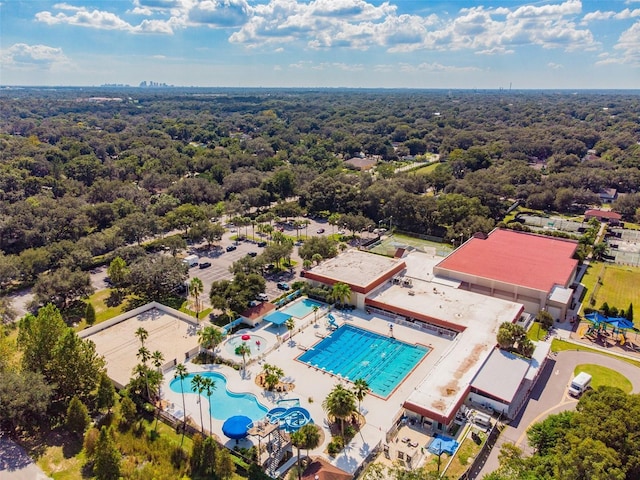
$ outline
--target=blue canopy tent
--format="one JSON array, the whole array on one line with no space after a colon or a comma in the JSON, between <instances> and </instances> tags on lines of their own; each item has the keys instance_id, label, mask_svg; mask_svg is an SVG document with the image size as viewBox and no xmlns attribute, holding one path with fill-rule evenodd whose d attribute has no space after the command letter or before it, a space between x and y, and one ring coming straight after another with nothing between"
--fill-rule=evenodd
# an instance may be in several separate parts
<instances>
[{"instance_id":1,"label":"blue canopy tent","mask_svg":"<svg viewBox=\"0 0 640 480\"><path fill-rule=\"evenodd\" d=\"M238 415L227 418L222 427L223 434L231 439L239 440L246 437L248 433L248 429L252 422L251 418L243 415Z\"/></svg>"},{"instance_id":2,"label":"blue canopy tent","mask_svg":"<svg viewBox=\"0 0 640 480\"><path fill-rule=\"evenodd\" d=\"M273 324L279 327L287 322L288 319L291 318L291 315L286 314L281 311L276 311L264 317L264 320Z\"/></svg>"},{"instance_id":3,"label":"blue canopy tent","mask_svg":"<svg viewBox=\"0 0 640 480\"><path fill-rule=\"evenodd\" d=\"M623 317L609 317L606 322L611 325L615 328L622 330L634 329L634 323L631 321Z\"/></svg>"},{"instance_id":4,"label":"blue canopy tent","mask_svg":"<svg viewBox=\"0 0 640 480\"><path fill-rule=\"evenodd\" d=\"M606 323L608 319L606 316L596 311L585 315L586 320L593 322L595 326L599 326L602 323Z\"/></svg>"}]
</instances>

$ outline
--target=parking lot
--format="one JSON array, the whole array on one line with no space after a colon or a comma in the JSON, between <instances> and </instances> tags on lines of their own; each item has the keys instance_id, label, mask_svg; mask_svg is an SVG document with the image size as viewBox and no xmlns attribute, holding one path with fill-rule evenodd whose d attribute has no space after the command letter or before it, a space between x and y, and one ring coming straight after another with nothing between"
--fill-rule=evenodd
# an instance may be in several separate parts
<instances>
[{"instance_id":1,"label":"parking lot","mask_svg":"<svg viewBox=\"0 0 640 480\"><path fill-rule=\"evenodd\" d=\"M265 248L257 246L257 242L247 240L243 241L236 241L232 240L239 234L244 235L246 230L242 227L238 233L237 227L229 227L216 248L208 250L205 244L190 247L187 254L195 254L199 256L199 263L210 262L212 266L202 269L197 266L191 267L189 271L189 280L194 277L198 277L203 282L204 288L203 302L205 308L211 307L208 296L212 282L226 279L230 280L234 277L228 270L234 262L254 252L260 255ZM298 246L294 246L291 259L297 264L291 272L283 272L276 274L265 274L266 284L266 293L270 301L279 296L284 292L277 287L277 282L287 282L289 285L300 278L300 272L302 268L302 260L298 254ZM316 220L310 220L310 224L299 231L300 237L309 236L329 235L338 230L326 222L320 222ZM286 226L282 229L284 234L290 237L296 237L296 230L290 226ZM236 246L236 250L226 251L230 245ZM251 235L251 228L246 232ZM321 230L325 230L321 233L317 233Z\"/></svg>"}]
</instances>

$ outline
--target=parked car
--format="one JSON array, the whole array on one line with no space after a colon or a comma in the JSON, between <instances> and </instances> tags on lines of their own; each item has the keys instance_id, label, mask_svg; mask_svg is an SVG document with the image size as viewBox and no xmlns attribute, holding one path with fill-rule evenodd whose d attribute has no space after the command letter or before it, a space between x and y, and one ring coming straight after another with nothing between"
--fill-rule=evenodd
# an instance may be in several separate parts
<instances>
[{"instance_id":1,"label":"parked car","mask_svg":"<svg viewBox=\"0 0 640 480\"><path fill-rule=\"evenodd\" d=\"M269 299L267 294L265 293L259 293L256 298L257 298L257 300L265 302L266 301Z\"/></svg>"},{"instance_id":2,"label":"parked car","mask_svg":"<svg viewBox=\"0 0 640 480\"><path fill-rule=\"evenodd\" d=\"M257 246L260 247L265 247L267 246L267 242L265 241L261 241L257 243Z\"/></svg>"},{"instance_id":3,"label":"parked car","mask_svg":"<svg viewBox=\"0 0 640 480\"><path fill-rule=\"evenodd\" d=\"M247 255L251 257L255 257L257 256L257 252L251 251L252 252L248 252Z\"/></svg>"},{"instance_id":4,"label":"parked car","mask_svg":"<svg viewBox=\"0 0 640 480\"><path fill-rule=\"evenodd\" d=\"M277 284L277 288L281 290L285 290L285 291L290 289L289 285L287 283L283 282L278 282Z\"/></svg>"},{"instance_id":5,"label":"parked car","mask_svg":"<svg viewBox=\"0 0 640 480\"><path fill-rule=\"evenodd\" d=\"M345 231L343 230L339 230L337 233L340 235L345 235Z\"/></svg>"},{"instance_id":6,"label":"parked car","mask_svg":"<svg viewBox=\"0 0 640 480\"><path fill-rule=\"evenodd\" d=\"M323 228L319 229L317 231L318 234L321 234L325 232L325 229Z\"/></svg>"},{"instance_id":7,"label":"parked car","mask_svg":"<svg viewBox=\"0 0 640 480\"><path fill-rule=\"evenodd\" d=\"M199 267L200 269L204 269L210 267L212 265L211 262L205 261L207 262L203 262L199 263Z\"/></svg>"},{"instance_id":8,"label":"parked car","mask_svg":"<svg viewBox=\"0 0 640 480\"><path fill-rule=\"evenodd\" d=\"M226 251L228 252L236 250L238 248L234 245L230 245L226 247Z\"/></svg>"}]
</instances>

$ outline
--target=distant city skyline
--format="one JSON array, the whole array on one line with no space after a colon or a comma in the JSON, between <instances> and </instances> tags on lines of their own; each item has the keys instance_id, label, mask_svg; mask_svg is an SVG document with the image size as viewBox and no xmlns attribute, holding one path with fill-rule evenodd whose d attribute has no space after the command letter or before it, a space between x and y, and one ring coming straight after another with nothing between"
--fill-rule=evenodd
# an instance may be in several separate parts
<instances>
[{"instance_id":1,"label":"distant city skyline","mask_svg":"<svg viewBox=\"0 0 640 480\"><path fill-rule=\"evenodd\" d=\"M69 0L0 0L0 85L96 86L105 84L137 86L144 81L177 86L221 87L372 88L532 89L640 89L640 0L585 1L443 0L382 1L363 0Z\"/></svg>"}]
</instances>

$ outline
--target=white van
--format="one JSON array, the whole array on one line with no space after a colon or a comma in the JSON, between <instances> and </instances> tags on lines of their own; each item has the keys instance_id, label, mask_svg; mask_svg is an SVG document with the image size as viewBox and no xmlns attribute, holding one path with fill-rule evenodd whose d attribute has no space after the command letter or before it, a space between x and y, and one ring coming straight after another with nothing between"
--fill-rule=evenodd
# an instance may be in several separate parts
<instances>
[{"instance_id":1,"label":"white van","mask_svg":"<svg viewBox=\"0 0 640 480\"><path fill-rule=\"evenodd\" d=\"M189 255L183 259L183 263L187 264L189 267L193 267L199 264L199 259L198 255Z\"/></svg>"},{"instance_id":2,"label":"white van","mask_svg":"<svg viewBox=\"0 0 640 480\"><path fill-rule=\"evenodd\" d=\"M592 379L591 375L585 372L580 372L572 381L569 386L568 392L571 396L578 397L582 395L589 387Z\"/></svg>"}]
</instances>

